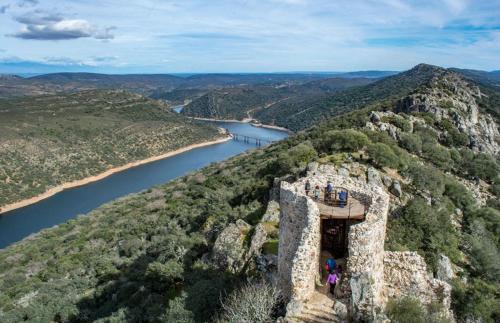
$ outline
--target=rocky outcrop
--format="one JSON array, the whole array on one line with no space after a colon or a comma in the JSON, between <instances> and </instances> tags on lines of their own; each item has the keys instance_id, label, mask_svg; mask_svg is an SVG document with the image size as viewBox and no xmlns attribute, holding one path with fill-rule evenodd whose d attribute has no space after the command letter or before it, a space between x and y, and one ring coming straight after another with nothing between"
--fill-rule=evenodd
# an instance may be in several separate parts
<instances>
[{"instance_id":1,"label":"rocky outcrop","mask_svg":"<svg viewBox=\"0 0 500 323\"><path fill-rule=\"evenodd\" d=\"M424 259L415 252L385 252L384 261L384 294L388 299L395 298L397 299L406 296L416 297L424 305L428 305L434 302L442 303L448 317L452 318L452 314L449 310L451 302L451 286L447 283L441 280L433 278L427 271L427 267Z\"/></svg>"},{"instance_id":2,"label":"rocky outcrop","mask_svg":"<svg viewBox=\"0 0 500 323\"><path fill-rule=\"evenodd\" d=\"M235 273L240 271L248 260L247 249L245 245L246 238L250 231L251 226L244 221L240 219L229 225L220 233L215 242L212 252L212 262L219 268Z\"/></svg>"},{"instance_id":3,"label":"rocky outcrop","mask_svg":"<svg viewBox=\"0 0 500 323\"><path fill-rule=\"evenodd\" d=\"M407 113L416 112L430 113L438 120L447 119L451 121L459 131L468 135L470 143L470 147L476 151L483 152L495 155L500 152L500 148L497 142L499 135L498 129L494 120L490 115L480 112L477 101L482 95L477 86L472 86L456 73L448 72L440 76L433 79L427 87L418 90L418 92L403 98L397 104L396 112L403 112Z\"/></svg>"}]
</instances>

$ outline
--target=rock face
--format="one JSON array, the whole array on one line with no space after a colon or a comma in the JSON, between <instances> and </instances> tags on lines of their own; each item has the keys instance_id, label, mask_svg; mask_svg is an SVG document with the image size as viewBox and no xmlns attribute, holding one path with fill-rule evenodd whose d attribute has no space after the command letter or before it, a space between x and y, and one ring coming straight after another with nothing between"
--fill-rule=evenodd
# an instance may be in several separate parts
<instances>
[{"instance_id":1,"label":"rock face","mask_svg":"<svg viewBox=\"0 0 500 323\"><path fill-rule=\"evenodd\" d=\"M235 273L239 272L247 261L247 250L245 246L245 239L251 228L251 226L244 221L240 219L225 228L217 238L212 251L212 261L220 268Z\"/></svg>"},{"instance_id":2,"label":"rock face","mask_svg":"<svg viewBox=\"0 0 500 323\"><path fill-rule=\"evenodd\" d=\"M498 129L494 120L490 115L480 113L478 104L476 100L482 95L478 87L469 85L462 77L455 73L449 71L433 79L428 87L419 90L419 92L408 96L399 101L397 107L396 112L403 112L407 113L416 112L430 113L434 115L437 120L448 119L457 127L459 131L468 135L471 148L477 151L495 155L500 152L500 148L496 140L499 135Z\"/></svg>"},{"instance_id":3,"label":"rock face","mask_svg":"<svg viewBox=\"0 0 500 323\"><path fill-rule=\"evenodd\" d=\"M427 267L424 259L415 252L386 252L384 258L384 293L387 298L399 298L403 296L410 296L418 298L423 305L428 305L435 301L443 305L445 309L449 309L451 302L451 286L446 282L431 277L427 271ZM452 314L448 311L446 314L452 319Z\"/></svg>"},{"instance_id":4,"label":"rock face","mask_svg":"<svg viewBox=\"0 0 500 323\"><path fill-rule=\"evenodd\" d=\"M455 279L455 273L453 269L452 263L448 257L442 254L440 254L438 259L437 278L443 281L450 282L454 277Z\"/></svg>"}]
</instances>

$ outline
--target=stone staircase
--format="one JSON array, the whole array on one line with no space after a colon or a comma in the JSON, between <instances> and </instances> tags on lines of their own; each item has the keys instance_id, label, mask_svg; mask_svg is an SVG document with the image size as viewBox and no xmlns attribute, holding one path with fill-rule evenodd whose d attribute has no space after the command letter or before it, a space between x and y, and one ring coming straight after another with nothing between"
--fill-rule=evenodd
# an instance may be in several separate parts
<instances>
[{"instance_id":1,"label":"stone staircase","mask_svg":"<svg viewBox=\"0 0 500 323\"><path fill-rule=\"evenodd\" d=\"M289 323L327 323L348 322L346 305L337 300L334 300L323 294L318 292L315 292L309 301L304 303L301 303L298 309L286 317L285 321Z\"/></svg>"}]
</instances>

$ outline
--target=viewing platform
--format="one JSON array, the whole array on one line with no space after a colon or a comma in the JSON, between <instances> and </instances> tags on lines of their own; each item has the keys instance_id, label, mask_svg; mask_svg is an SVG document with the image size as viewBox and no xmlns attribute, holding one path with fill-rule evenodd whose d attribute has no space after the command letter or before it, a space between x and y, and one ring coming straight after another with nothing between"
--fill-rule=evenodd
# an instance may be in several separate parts
<instances>
[{"instance_id":1,"label":"viewing platform","mask_svg":"<svg viewBox=\"0 0 500 323\"><path fill-rule=\"evenodd\" d=\"M315 199L310 191L309 195L317 205L322 219L331 219L364 220L369 202L367 201L363 202L351 196L350 195L348 189L340 188L334 190L330 197L327 193L327 199L325 199L325 193L322 189L319 199ZM338 198L338 192L342 190L347 193L347 201L342 203Z\"/></svg>"}]
</instances>

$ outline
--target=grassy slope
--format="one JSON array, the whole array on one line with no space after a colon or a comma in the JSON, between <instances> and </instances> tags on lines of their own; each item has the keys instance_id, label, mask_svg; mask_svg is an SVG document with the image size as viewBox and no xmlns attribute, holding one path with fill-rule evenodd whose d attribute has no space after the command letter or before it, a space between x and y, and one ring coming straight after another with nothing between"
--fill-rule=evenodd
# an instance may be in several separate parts
<instances>
[{"instance_id":1,"label":"grassy slope","mask_svg":"<svg viewBox=\"0 0 500 323\"><path fill-rule=\"evenodd\" d=\"M111 168L164 153L191 144L212 139L217 135L216 129L195 123L171 112L158 102L146 99L138 95L117 91L90 91L69 95L31 97L0 101L0 165L2 165L0 172L0 206L34 196L62 183L82 179L99 173Z\"/></svg>"},{"instance_id":2,"label":"grassy slope","mask_svg":"<svg viewBox=\"0 0 500 323\"><path fill-rule=\"evenodd\" d=\"M346 161L346 152L352 151L356 143L342 139L346 129L362 129L372 109L392 109L396 102L387 100L321 124L280 143L213 165L187 176L142 193L132 195L108 204L85 216L45 231L30 241L26 240L0 252L0 316L5 322L28 320L88 321L96 319L124 321L206 321L217 309L221 291L231 291L241 279L228 273L223 273L200 259L210 249L216 236L227 224L239 218L255 223L262 214L272 179L288 173L298 175L308 162L319 157L323 161ZM431 142L434 149L409 153L402 142L397 142L385 134L363 130L366 136L362 142L367 158L358 162L394 168L413 182L403 189L415 197L389 221L387 248L401 250L418 250L433 268L438 253L444 253L466 270L461 275L468 278L469 284L457 283L454 290L455 308L460 318L473 314L491 323L499 316L498 281L498 231L494 231L499 222L498 204L492 201L490 210L477 209L471 200L468 191L443 171L459 176L477 175L492 184L491 172L483 171L498 168L498 161L487 157L474 158L466 147L429 139L429 132L420 130L407 134ZM457 208L464 210L464 225L460 231L452 227L449 215ZM423 191L432 190L436 203L430 208L417 197ZM430 116L424 116L428 126L437 129L441 126ZM432 153L435 149L444 152L446 160L440 159L438 164ZM489 248L486 254L476 250L483 245ZM402 121L388 120L400 125Z\"/></svg>"}]
</instances>

